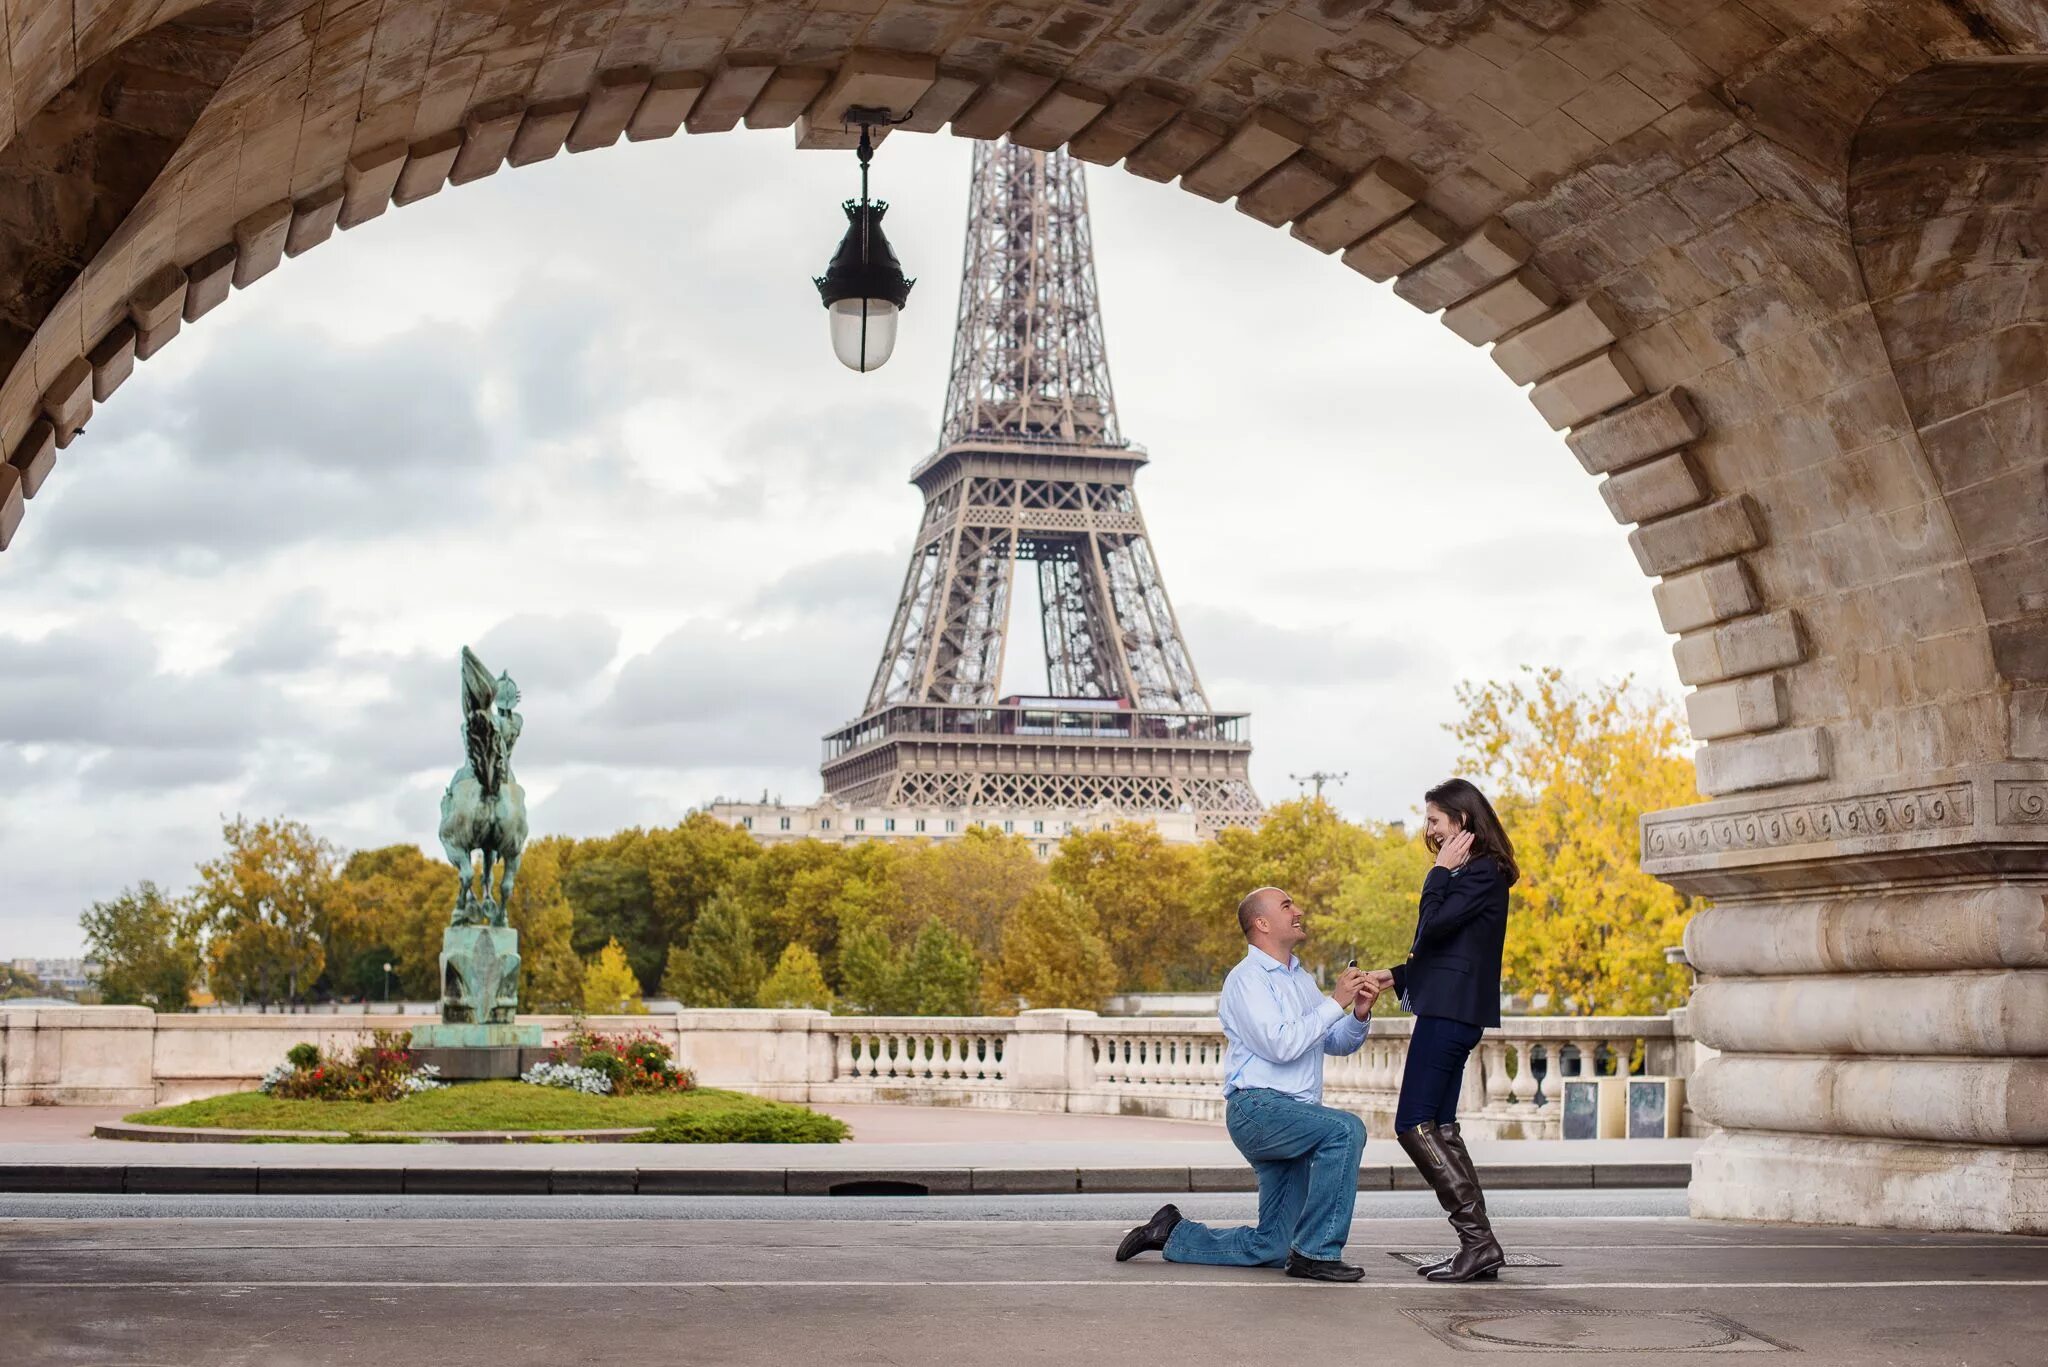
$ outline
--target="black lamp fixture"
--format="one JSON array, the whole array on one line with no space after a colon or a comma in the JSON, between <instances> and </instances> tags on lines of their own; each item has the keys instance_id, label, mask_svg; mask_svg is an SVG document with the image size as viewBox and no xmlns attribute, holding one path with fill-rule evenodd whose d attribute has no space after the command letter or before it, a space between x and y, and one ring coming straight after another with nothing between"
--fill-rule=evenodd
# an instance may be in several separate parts
<instances>
[{"instance_id":1,"label":"black lamp fixture","mask_svg":"<svg viewBox=\"0 0 2048 1367\"><path fill-rule=\"evenodd\" d=\"M880 224L888 205L868 197L868 169L874 152L871 128L903 121L886 110L855 106L847 111L845 123L861 127L858 154L861 170L861 197L842 204L850 224L824 275L814 278L830 320L831 338L836 357L848 367L864 373L885 364L894 349L899 314L915 281L905 277Z\"/></svg>"}]
</instances>

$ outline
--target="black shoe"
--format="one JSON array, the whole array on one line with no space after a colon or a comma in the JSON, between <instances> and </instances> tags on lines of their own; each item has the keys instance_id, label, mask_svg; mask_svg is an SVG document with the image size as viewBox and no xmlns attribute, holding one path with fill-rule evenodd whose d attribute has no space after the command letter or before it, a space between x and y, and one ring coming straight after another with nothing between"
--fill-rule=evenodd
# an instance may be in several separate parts
<instances>
[{"instance_id":1,"label":"black shoe","mask_svg":"<svg viewBox=\"0 0 2048 1367\"><path fill-rule=\"evenodd\" d=\"M1121 1242L1115 1255L1116 1262L1125 1262L1142 1252L1163 1250L1172 1231L1181 1221L1182 1217L1176 1206L1170 1203L1161 1207L1147 1223L1130 1231Z\"/></svg>"},{"instance_id":2,"label":"black shoe","mask_svg":"<svg viewBox=\"0 0 2048 1367\"><path fill-rule=\"evenodd\" d=\"M1329 1282L1348 1283L1360 1281L1365 1275L1363 1267L1347 1264L1338 1260L1322 1260L1308 1258L1296 1252L1290 1251L1284 1271L1290 1277Z\"/></svg>"}]
</instances>

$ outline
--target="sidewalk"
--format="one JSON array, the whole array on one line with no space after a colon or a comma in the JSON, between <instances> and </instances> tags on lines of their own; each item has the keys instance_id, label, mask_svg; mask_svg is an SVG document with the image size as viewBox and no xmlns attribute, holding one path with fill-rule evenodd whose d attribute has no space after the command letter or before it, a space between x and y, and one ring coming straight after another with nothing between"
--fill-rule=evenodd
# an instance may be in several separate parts
<instances>
[{"instance_id":1,"label":"sidewalk","mask_svg":"<svg viewBox=\"0 0 2048 1367\"><path fill-rule=\"evenodd\" d=\"M1217 1125L1149 1119L967 1111L947 1108L843 1107L831 1109L868 1137L842 1145L450 1144L148 1144L83 1138L90 1124L119 1116L102 1108L12 1108L0 1114L0 1191L131 1193L449 1194L1011 1194L1254 1190L1253 1174ZM1684 1187L1698 1140L1563 1141L1471 1141L1482 1180L1494 1188ZM1386 1136L1373 1136L1359 1177L1360 1190L1420 1189L1419 1176Z\"/></svg>"}]
</instances>

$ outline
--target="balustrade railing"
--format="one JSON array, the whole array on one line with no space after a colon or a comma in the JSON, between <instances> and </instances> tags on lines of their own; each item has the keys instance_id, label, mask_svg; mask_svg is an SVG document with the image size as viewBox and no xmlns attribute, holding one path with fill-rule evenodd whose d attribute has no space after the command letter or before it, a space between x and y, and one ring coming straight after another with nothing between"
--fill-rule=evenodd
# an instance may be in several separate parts
<instances>
[{"instance_id":1,"label":"balustrade railing","mask_svg":"<svg viewBox=\"0 0 2048 1367\"><path fill-rule=\"evenodd\" d=\"M882 1084L998 1088L1006 1081L1004 1051L1014 1022L1002 1018L974 1019L946 1018L878 1018L854 1021L841 1018L832 1021L833 1080Z\"/></svg>"}]
</instances>

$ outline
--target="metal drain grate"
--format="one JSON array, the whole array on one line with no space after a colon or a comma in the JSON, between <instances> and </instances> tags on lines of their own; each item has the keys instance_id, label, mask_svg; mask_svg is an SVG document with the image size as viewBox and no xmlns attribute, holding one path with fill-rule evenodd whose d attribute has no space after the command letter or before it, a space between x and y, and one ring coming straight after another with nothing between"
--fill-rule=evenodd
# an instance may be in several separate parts
<instances>
[{"instance_id":1,"label":"metal drain grate","mask_svg":"<svg viewBox=\"0 0 2048 1367\"><path fill-rule=\"evenodd\" d=\"M1438 1251L1425 1252L1405 1251L1389 1251L1389 1255L1411 1266L1419 1266L1454 1256L1455 1248ZM1526 1253L1511 1252L1506 1255L1506 1267L1558 1267L1562 1265L1557 1262Z\"/></svg>"},{"instance_id":2,"label":"metal drain grate","mask_svg":"<svg viewBox=\"0 0 2048 1367\"><path fill-rule=\"evenodd\" d=\"M1689 1310L1663 1312L1565 1309L1533 1309L1496 1311L1406 1310L1401 1312L1449 1346L1466 1352L1585 1353L1796 1352L1794 1348L1711 1311Z\"/></svg>"}]
</instances>

